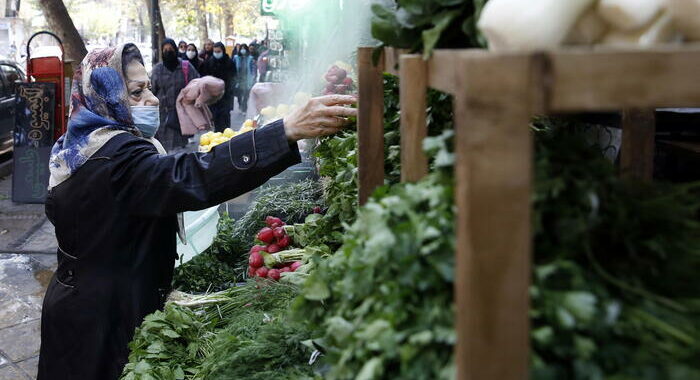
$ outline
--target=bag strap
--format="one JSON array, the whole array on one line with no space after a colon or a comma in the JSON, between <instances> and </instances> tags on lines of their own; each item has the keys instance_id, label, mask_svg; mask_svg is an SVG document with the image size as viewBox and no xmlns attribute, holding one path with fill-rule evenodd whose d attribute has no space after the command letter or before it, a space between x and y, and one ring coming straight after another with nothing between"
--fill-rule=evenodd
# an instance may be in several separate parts
<instances>
[{"instance_id":1,"label":"bag strap","mask_svg":"<svg viewBox=\"0 0 700 380\"><path fill-rule=\"evenodd\" d=\"M185 80L185 84L186 86L189 82L189 61L187 61L183 60L182 62L181 60L181 65L182 71L184 75Z\"/></svg>"}]
</instances>

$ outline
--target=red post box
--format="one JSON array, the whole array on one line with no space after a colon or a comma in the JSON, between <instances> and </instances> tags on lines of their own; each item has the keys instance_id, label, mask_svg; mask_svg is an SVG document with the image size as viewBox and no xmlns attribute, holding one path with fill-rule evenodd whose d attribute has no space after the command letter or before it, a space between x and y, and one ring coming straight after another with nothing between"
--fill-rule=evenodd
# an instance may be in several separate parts
<instances>
[{"instance_id":1,"label":"red post box","mask_svg":"<svg viewBox=\"0 0 700 380\"><path fill-rule=\"evenodd\" d=\"M38 82L55 83L56 93L54 119L54 141L58 139L66 130L66 102L67 98L66 91L70 91L65 82L71 83L65 79L64 58L64 51L62 43L59 37L52 33L47 31L40 31L31 36L27 44L27 77L29 82ZM32 58L30 44L38 35L48 35L57 41L60 48L60 56L49 56Z\"/></svg>"}]
</instances>

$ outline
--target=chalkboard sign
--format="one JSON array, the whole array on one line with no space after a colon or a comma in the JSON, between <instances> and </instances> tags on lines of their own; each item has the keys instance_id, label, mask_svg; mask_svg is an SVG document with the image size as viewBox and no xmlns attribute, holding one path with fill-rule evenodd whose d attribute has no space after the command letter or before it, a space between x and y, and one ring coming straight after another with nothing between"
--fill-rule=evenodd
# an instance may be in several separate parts
<instances>
[{"instance_id":1,"label":"chalkboard sign","mask_svg":"<svg viewBox=\"0 0 700 380\"><path fill-rule=\"evenodd\" d=\"M53 140L55 105L55 83L22 83L17 85L16 94L16 104L14 138L14 164L12 198L14 202L25 203L43 203L46 197L49 177L48 163Z\"/></svg>"}]
</instances>

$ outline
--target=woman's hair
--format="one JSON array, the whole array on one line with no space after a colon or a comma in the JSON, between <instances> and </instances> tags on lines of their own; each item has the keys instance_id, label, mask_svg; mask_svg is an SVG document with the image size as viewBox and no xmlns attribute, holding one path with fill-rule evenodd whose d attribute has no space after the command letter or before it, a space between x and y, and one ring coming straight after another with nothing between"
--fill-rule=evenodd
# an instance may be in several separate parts
<instances>
[{"instance_id":1,"label":"woman's hair","mask_svg":"<svg viewBox=\"0 0 700 380\"><path fill-rule=\"evenodd\" d=\"M125 78L127 75L127 67L132 61L136 61L144 65L144 62L141 54L137 46L133 43L125 44L122 54L122 72Z\"/></svg>"},{"instance_id":2,"label":"woman's hair","mask_svg":"<svg viewBox=\"0 0 700 380\"><path fill-rule=\"evenodd\" d=\"M189 49L189 47L193 47L196 53L198 54L198 50L197 46L193 43L189 43L187 46Z\"/></svg>"},{"instance_id":3,"label":"woman's hair","mask_svg":"<svg viewBox=\"0 0 700 380\"><path fill-rule=\"evenodd\" d=\"M225 53L225 45L221 42L216 42L213 46L213 48L219 48L223 50Z\"/></svg>"}]
</instances>

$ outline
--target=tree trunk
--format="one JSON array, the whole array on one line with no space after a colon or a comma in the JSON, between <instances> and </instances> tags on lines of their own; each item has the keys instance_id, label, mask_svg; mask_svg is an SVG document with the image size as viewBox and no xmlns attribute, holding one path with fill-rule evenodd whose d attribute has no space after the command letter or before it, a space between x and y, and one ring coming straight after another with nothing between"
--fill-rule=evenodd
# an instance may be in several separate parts
<instances>
[{"instance_id":1,"label":"tree trunk","mask_svg":"<svg viewBox=\"0 0 700 380\"><path fill-rule=\"evenodd\" d=\"M197 22L199 30L200 44L203 49L204 42L209 36L207 23L206 10L206 5L205 0L197 0Z\"/></svg>"},{"instance_id":2,"label":"tree trunk","mask_svg":"<svg viewBox=\"0 0 700 380\"><path fill-rule=\"evenodd\" d=\"M166 36L164 26L162 19L160 8L159 1L155 1L155 10L156 16L154 21L153 10L151 6L152 4L152 0L144 0L144 3L148 12L148 16L150 21L152 31L154 22L156 24L158 36L157 41L158 51L153 51L154 57L154 64L159 60L160 56L159 52L159 48L163 41Z\"/></svg>"},{"instance_id":3,"label":"tree trunk","mask_svg":"<svg viewBox=\"0 0 700 380\"><path fill-rule=\"evenodd\" d=\"M74 60L74 65L79 65L87 53L87 51L83 40L76 28L62 0L39 0L39 4L48 23L50 30L56 34L62 41L64 47L66 60Z\"/></svg>"},{"instance_id":4,"label":"tree trunk","mask_svg":"<svg viewBox=\"0 0 700 380\"><path fill-rule=\"evenodd\" d=\"M226 10L224 19L225 21L225 37L232 36L234 35L234 14L231 10Z\"/></svg>"}]
</instances>

